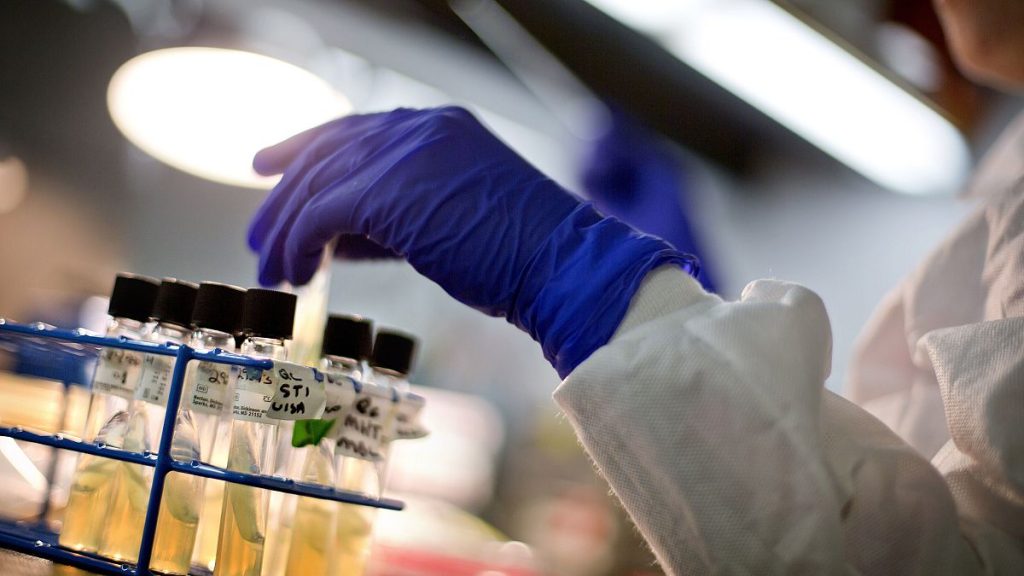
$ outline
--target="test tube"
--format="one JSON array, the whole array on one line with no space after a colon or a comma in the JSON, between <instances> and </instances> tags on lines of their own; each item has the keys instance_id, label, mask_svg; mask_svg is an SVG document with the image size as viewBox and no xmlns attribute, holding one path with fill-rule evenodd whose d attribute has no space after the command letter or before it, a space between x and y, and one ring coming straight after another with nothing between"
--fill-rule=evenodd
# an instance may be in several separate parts
<instances>
[{"instance_id":1,"label":"test tube","mask_svg":"<svg viewBox=\"0 0 1024 576\"><path fill-rule=\"evenodd\" d=\"M225 487L214 576L256 576L261 573L267 525L268 497L266 491L248 486L229 483ZM231 470L257 474L273 472L278 429L276 421L267 415L273 393L262 381L262 371L247 367L239 373L232 405L232 421L227 466ZM287 356L286 343L291 338L295 311L295 296L274 290L251 289L246 293L242 329L247 336L240 349L241 354L253 357L284 360Z\"/></svg>"},{"instance_id":2,"label":"test tube","mask_svg":"<svg viewBox=\"0 0 1024 576\"><path fill-rule=\"evenodd\" d=\"M58 541L60 545L79 551L94 552L99 548L101 529L108 514L112 493L114 473L118 464L114 460L83 454L79 459L71 483L68 500L63 516L62 527ZM85 441L105 443L122 433L127 421L127 415L142 368L143 358L142 353L105 347L100 353L92 382L92 400L86 424ZM116 277L108 310L111 317L105 332L106 337L122 337L130 339L141 339L156 299L160 283L142 275L120 274Z\"/></svg>"},{"instance_id":3,"label":"test tube","mask_svg":"<svg viewBox=\"0 0 1024 576\"><path fill-rule=\"evenodd\" d=\"M415 353L416 339L396 330L383 329L378 332L374 342L370 365L370 374L360 393L353 410L342 426L354 419L360 421L357 425L364 427L371 422L377 432L375 438L364 438L367 444L373 443L373 447L366 451L355 449L345 436L340 438L336 446L337 468L337 488L361 492L373 497L380 497L384 484L386 468L388 430L394 425L395 400L409 387L407 377ZM334 552L329 560L329 575L334 576L361 576L366 570L376 512L375 508L340 503L336 516Z\"/></svg>"},{"instance_id":4,"label":"test tube","mask_svg":"<svg viewBox=\"0 0 1024 576\"><path fill-rule=\"evenodd\" d=\"M198 476L170 472L166 479L160 507L151 563L152 569L163 574L188 575L196 541L200 536L213 541L211 556L215 553L223 489L223 482L206 482ZM171 447L171 456L177 460L187 462L194 460L212 463L212 455L219 428L225 435L223 442L227 442L228 427L221 417L228 397L232 374L231 366L205 361L190 363L187 369ZM238 287L212 282L200 283L191 317L193 329L187 345L198 351L222 350L235 351L234 335L240 328L242 308L245 291Z\"/></svg>"},{"instance_id":5,"label":"test tube","mask_svg":"<svg viewBox=\"0 0 1024 576\"><path fill-rule=\"evenodd\" d=\"M115 465L114 485L108 515L94 519L97 525L104 526L97 554L116 561L134 563L138 560L138 555L152 481L153 468L139 464L117 461ZM139 453L152 451L159 443L175 360L173 356L144 354L142 369L120 445L123 449ZM168 277L161 282L152 315L155 325L144 337L151 342L162 344L182 344L189 338L191 318L198 287L194 284Z\"/></svg>"},{"instance_id":6,"label":"test tube","mask_svg":"<svg viewBox=\"0 0 1024 576\"><path fill-rule=\"evenodd\" d=\"M328 401L323 421L332 421L331 428L335 429L342 424L335 420L355 396L349 380L362 381L363 365L369 358L372 346L372 321L358 316L333 315L328 318L324 333L322 358L319 366L326 377ZM327 575L329 557L335 553L333 546L338 504L329 501L301 496L296 504L291 526L285 574L289 576L301 576L307 574ZM332 485L336 482L337 463L334 456L335 435L328 433L318 445L303 448L302 480L310 482ZM345 401L346 392L351 393Z\"/></svg>"}]
</instances>

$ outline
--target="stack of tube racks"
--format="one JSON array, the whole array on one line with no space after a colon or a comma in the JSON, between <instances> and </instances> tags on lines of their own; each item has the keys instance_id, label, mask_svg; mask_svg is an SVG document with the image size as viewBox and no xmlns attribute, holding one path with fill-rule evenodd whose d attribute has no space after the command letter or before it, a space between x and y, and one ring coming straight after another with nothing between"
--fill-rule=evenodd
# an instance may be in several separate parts
<instances>
[{"instance_id":1,"label":"stack of tube racks","mask_svg":"<svg viewBox=\"0 0 1024 576\"><path fill-rule=\"evenodd\" d=\"M38 522L13 522L0 520L0 547L100 574L149 576L153 544L166 475L171 471L280 492L364 506L393 510L403 510L404 502L387 498L375 499L361 494L274 476L241 473L195 461L184 462L171 459L170 448L188 362L194 360L261 369L273 368L270 360L253 358L219 350L200 352L185 345L159 344L120 338L107 338L84 331L59 329L40 324L26 325L0 319L0 343L33 347L33 372L46 374L48 378L62 381L65 387L83 381L82 359L96 356L101 348L113 348L176 357L159 444L156 452L139 453L87 442L57 434L43 434L0 424L0 436L155 468L150 491L137 564L127 565L62 547L57 544L57 534L47 528L43 520L46 516L45 503ZM52 481L52 466L48 480Z\"/></svg>"}]
</instances>

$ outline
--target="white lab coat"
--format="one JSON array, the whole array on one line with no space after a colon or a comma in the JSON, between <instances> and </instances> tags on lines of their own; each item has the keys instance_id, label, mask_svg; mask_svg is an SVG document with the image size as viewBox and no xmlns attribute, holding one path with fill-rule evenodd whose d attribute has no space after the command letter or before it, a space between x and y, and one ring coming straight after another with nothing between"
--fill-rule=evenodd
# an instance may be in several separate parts
<instances>
[{"instance_id":1,"label":"white lab coat","mask_svg":"<svg viewBox=\"0 0 1024 576\"><path fill-rule=\"evenodd\" d=\"M973 193L986 195L985 204L885 300L865 330L849 379L848 395L867 411L822 387L830 369L831 339L827 313L818 296L804 287L764 279L748 285L737 303L707 294L683 272L665 267L648 275L613 339L578 367L554 394L588 451L669 574L1024 574L1024 184L1024 120L1011 129L982 167L972 185Z\"/></svg>"}]
</instances>

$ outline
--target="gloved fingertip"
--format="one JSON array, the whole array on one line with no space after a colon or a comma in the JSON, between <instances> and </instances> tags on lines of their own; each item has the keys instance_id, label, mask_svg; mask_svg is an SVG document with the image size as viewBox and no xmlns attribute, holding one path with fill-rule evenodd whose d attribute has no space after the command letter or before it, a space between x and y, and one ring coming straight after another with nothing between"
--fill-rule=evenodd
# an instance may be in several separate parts
<instances>
[{"instance_id":1,"label":"gloved fingertip","mask_svg":"<svg viewBox=\"0 0 1024 576\"><path fill-rule=\"evenodd\" d=\"M287 275L288 281L296 286L304 285L309 282L316 270L320 259L320 250L315 257L304 258L299 258L291 261Z\"/></svg>"},{"instance_id":2,"label":"gloved fingertip","mask_svg":"<svg viewBox=\"0 0 1024 576\"><path fill-rule=\"evenodd\" d=\"M247 234L247 244L250 250L254 252L260 252L264 243L264 236L262 232L262 227L257 226L254 220L254 222L250 224Z\"/></svg>"},{"instance_id":3,"label":"gloved fingertip","mask_svg":"<svg viewBox=\"0 0 1024 576\"><path fill-rule=\"evenodd\" d=\"M280 284L283 279L280 267L271 260L266 252L261 252L258 267L258 281L261 286L266 287L273 287Z\"/></svg>"},{"instance_id":4,"label":"gloved fingertip","mask_svg":"<svg viewBox=\"0 0 1024 576\"><path fill-rule=\"evenodd\" d=\"M262 149L255 154L252 161L252 166L255 172L262 176L271 176L282 173L287 166L281 166L275 150L275 145L267 148Z\"/></svg>"},{"instance_id":5,"label":"gloved fingertip","mask_svg":"<svg viewBox=\"0 0 1024 576\"><path fill-rule=\"evenodd\" d=\"M264 269L261 269L258 275L258 281L261 287L271 288L280 284L282 280L280 275Z\"/></svg>"}]
</instances>

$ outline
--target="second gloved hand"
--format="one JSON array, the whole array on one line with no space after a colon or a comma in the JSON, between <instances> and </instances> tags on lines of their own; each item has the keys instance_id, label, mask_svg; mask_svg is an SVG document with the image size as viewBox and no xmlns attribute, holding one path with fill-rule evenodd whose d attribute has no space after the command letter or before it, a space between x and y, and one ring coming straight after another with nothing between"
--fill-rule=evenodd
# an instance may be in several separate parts
<instances>
[{"instance_id":1,"label":"second gloved hand","mask_svg":"<svg viewBox=\"0 0 1024 576\"><path fill-rule=\"evenodd\" d=\"M461 108L424 109L345 117L301 134L257 154L253 165L261 174L285 173L251 223L249 245L260 253L260 282L271 285L285 280L301 285L310 279L326 242L338 236L338 254L345 258L401 256L460 301L492 316L504 316L540 343L546 357L563 377L612 336L645 274L660 265L676 264L696 274L697 261L656 238L640 234L616 219L603 217L528 164Z\"/></svg>"},{"instance_id":2,"label":"second gloved hand","mask_svg":"<svg viewBox=\"0 0 1024 576\"><path fill-rule=\"evenodd\" d=\"M584 190L599 210L605 214L618 218L639 230L662 238L678 249L698 256L702 264L698 279L706 290L715 292L715 284L704 253L700 249L699 237L692 223L693 214L689 210L691 191L686 183L686 172L678 155L664 142L622 111L613 108L607 131L593 143L586 158L581 175Z\"/></svg>"}]
</instances>

